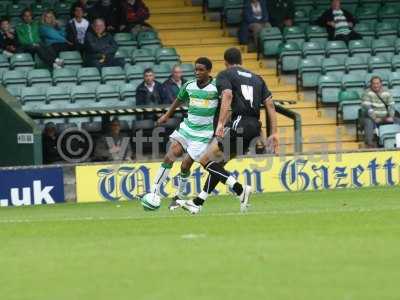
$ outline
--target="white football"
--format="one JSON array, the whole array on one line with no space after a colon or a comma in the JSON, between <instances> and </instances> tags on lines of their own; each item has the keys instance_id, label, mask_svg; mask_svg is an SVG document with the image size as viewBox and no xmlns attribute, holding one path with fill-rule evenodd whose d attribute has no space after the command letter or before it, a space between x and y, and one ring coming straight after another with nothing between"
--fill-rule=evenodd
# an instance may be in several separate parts
<instances>
[{"instance_id":1,"label":"white football","mask_svg":"<svg viewBox=\"0 0 400 300\"><path fill-rule=\"evenodd\" d=\"M159 209L161 203L161 199L157 194L153 193L147 193L149 194L145 194L140 200L142 205L145 210L147 210L151 211Z\"/></svg>"}]
</instances>

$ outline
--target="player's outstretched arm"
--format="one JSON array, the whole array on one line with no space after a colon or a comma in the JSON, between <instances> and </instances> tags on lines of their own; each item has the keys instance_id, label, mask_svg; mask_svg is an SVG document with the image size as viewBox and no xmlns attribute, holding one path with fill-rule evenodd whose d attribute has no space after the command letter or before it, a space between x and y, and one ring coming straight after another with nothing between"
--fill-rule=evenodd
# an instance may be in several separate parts
<instances>
[{"instance_id":1,"label":"player's outstretched arm","mask_svg":"<svg viewBox=\"0 0 400 300\"><path fill-rule=\"evenodd\" d=\"M181 106L182 102L176 99L175 100L170 107L167 112L160 117L157 122L157 125L163 124L168 121L169 118L171 118L178 107Z\"/></svg>"},{"instance_id":2,"label":"player's outstretched arm","mask_svg":"<svg viewBox=\"0 0 400 300\"><path fill-rule=\"evenodd\" d=\"M224 133L224 128L229 116L229 112L231 108L231 105L233 97L232 90L227 89L222 92L222 96L219 119L215 135L222 138Z\"/></svg>"},{"instance_id":3,"label":"player's outstretched arm","mask_svg":"<svg viewBox=\"0 0 400 300\"><path fill-rule=\"evenodd\" d=\"M279 149L279 142L277 128L277 117L275 108L274 103L272 99L272 96L271 96L264 100L264 105L267 111L269 123L271 130L271 134L268 138L268 143L272 145L273 153L277 153Z\"/></svg>"}]
</instances>

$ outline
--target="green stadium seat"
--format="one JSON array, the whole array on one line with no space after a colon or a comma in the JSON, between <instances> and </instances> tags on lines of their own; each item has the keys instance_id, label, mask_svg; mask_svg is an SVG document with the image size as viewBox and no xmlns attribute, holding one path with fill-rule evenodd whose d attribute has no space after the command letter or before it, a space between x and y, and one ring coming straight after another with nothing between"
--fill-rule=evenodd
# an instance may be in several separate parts
<instances>
[{"instance_id":1,"label":"green stadium seat","mask_svg":"<svg viewBox=\"0 0 400 300\"><path fill-rule=\"evenodd\" d=\"M125 67L125 71L126 77L129 82L141 82L143 81L144 71L144 67L140 65L126 65Z\"/></svg>"},{"instance_id":2,"label":"green stadium seat","mask_svg":"<svg viewBox=\"0 0 400 300\"><path fill-rule=\"evenodd\" d=\"M364 22L375 23L377 19L378 15L378 7L374 7L373 5L369 4L367 5L359 6L356 11L356 13L355 15L358 21L360 22Z\"/></svg>"},{"instance_id":3,"label":"green stadium seat","mask_svg":"<svg viewBox=\"0 0 400 300\"><path fill-rule=\"evenodd\" d=\"M322 61L322 74L325 75L334 75L340 78L345 72L346 71L345 66L343 60L342 60L338 58L327 58Z\"/></svg>"},{"instance_id":4,"label":"green stadium seat","mask_svg":"<svg viewBox=\"0 0 400 300\"><path fill-rule=\"evenodd\" d=\"M349 42L349 51L351 56L363 56L367 58L370 56L371 56L372 50L369 46L367 42L364 40L353 40Z\"/></svg>"},{"instance_id":5,"label":"green stadium seat","mask_svg":"<svg viewBox=\"0 0 400 300\"><path fill-rule=\"evenodd\" d=\"M293 71L297 70L299 61L300 61L302 53L299 46L296 42L285 42L287 43L282 43L279 48L278 69L278 71L288 72L289 71Z\"/></svg>"},{"instance_id":6,"label":"green stadium seat","mask_svg":"<svg viewBox=\"0 0 400 300\"><path fill-rule=\"evenodd\" d=\"M319 76L320 78L322 68L321 67L321 58L309 57L304 59L300 60L298 68L297 85L297 86L308 87L316 87L318 84Z\"/></svg>"},{"instance_id":7,"label":"green stadium seat","mask_svg":"<svg viewBox=\"0 0 400 300\"><path fill-rule=\"evenodd\" d=\"M183 74L183 77L191 77L195 76L195 70L193 64L187 63L185 64L181 64L180 66L182 70Z\"/></svg>"},{"instance_id":8,"label":"green stadium seat","mask_svg":"<svg viewBox=\"0 0 400 300\"><path fill-rule=\"evenodd\" d=\"M398 5L388 4L386 4L380 8L378 13L380 21L398 21L400 17L400 10Z\"/></svg>"},{"instance_id":9,"label":"green stadium seat","mask_svg":"<svg viewBox=\"0 0 400 300\"><path fill-rule=\"evenodd\" d=\"M10 66L12 69L29 70L33 69L35 64L31 55L32 54L26 53L17 53L10 58Z\"/></svg>"},{"instance_id":10,"label":"green stadium seat","mask_svg":"<svg viewBox=\"0 0 400 300\"><path fill-rule=\"evenodd\" d=\"M302 54L304 58L312 58L310 57L322 59L325 57L325 50L323 46L318 42L304 42L302 46Z\"/></svg>"},{"instance_id":11,"label":"green stadium seat","mask_svg":"<svg viewBox=\"0 0 400 300\"><path fill-rule=\"evenodd\" d=\"M161 43L161 41L159 40L157 32L153 31L146 31L138 33L137 39L139 47L142 48L156 48L160 47Z\"/></svg>"},{"instance_id":12,"label":"green stadium seat","mask_svg":"<svg viewBox=\"0 0 400 300\"><path fill-rule=\"evenodd\" d=\"M68 107L70 102L71 97L70 96L70 89L69 87L61 86L52 86L47 89L46 94L46 109L50 109L57 110L59 109Z\"/></svg>"},{"instance_id":13,"label":"green stadium seat","mask_svg":"<svg viewBox=\"0 0 400 300\"><path fill-rule=\"evenodd\" d=\"M346 72L353 75L360 74L366 74L364 73L368 71L368 64L366 58L363 56L355 56L351 57L346 57L345 62Z\"/></svg>"},{"instance_id":14,"label":"green stadium seat","mask_svg":"<svg viewBox=\"0 0 400 300\"><path fill-rule=\"evenodd\" d=\"M390 73L389 74L389 84L390 88L400 87L400 73L398 72L392 72Z\"/></svg>"},{"instance_id":15,"label":"green stadium seat","mask_svg":"<svg viewBox=\"0 0 400 300\"><path fill-rule=\"evenodd\" d=\"M385 57L381 56L371 56L368 61L368 65L370 72L374 72L378 70L391 70L391 62L386 59Z\"/></svg>"},{"instance_id":16,"label":"green stadium seat","mask_svg":"<svg viewBox=\"0 0 400 300\"><path fill-rule=\"evenodd\" d=\"M322 27L313 25L311 25L306 27L306 37L308 41L313 41L326 43L326 42L328 39L328 35L326 29Z\"/></svg>"},{"instance_id":17,"label":"green stadium seat","mask_svg":"<svg viewBox=\"0 0 400 300\"><path fill-rule=\"evenodd\" d=\"M133 51L132 56L132 60L131 58L132 63L137 64L155 63L156 59L154 54L154 50L145 48L146 49L137 49Z\"/></svg>"},{"instance_id":18,"label":"green stadium seat","mask_svg":"<svg viewBox=\"0 0 400 300\"><path fill-rule=\"evenodd\" d=\"M360 22L355 25L354 30L363 36L363 39L367 40L371 40L375 38L375 30L374 23L368 22L370 23L364 22Z\"/></svg>"},{"instance_id":19,"label":"green stadium seat","mask_svg":"<svg viewBox=\"0 0 400 300\"><path fill-rule=\"evenodd\" d=\"M11 18L19 18L22 12L28 5L22 5L15 3L10 5L9 5L7 9L7 15Z\"/></svg>"},{"instance_id":20,"label":"green stadium seat","mask_svg":"<svg viewBox=\"0 0 400 300\"><path fill-rule=\"evenodd\" d=\"M95 87L86 85L77 85L71 87L71 98L72 102L76 103L78 107L83 103L81 102L93 102L88 105L89 106L84 106L83 108L90 106L94 106L95 105L96 97Z\"/></svg>"},{"instance_id":21,"label":"green stadium seat","mask_svg":"<svg viewBox=\"0 0 400 300\"><path fill-rule=\"evenodd\" d=\"M365 72L360 72L356 74L345 74L342 78L342 86L343 90L348 91L348 92L355 91L360 94L362 94L365 88L365 79L367 75L367 74L366 70Z\"/></svg>"},{"instance_id":22,"label":"green stadium seat","mask_svg":"<svg viewBox=\"0 0 400 300\"><path fill-rule=\"evenodd\" d=\"M324 75L319 77L317 95L317 100L319 99L321 103L326 104L338 103L338 93L340 92L342 84L341 83L341 77L339 77L335 75Z\"/></svg>"},{"instance_id":23,"label":"green stadium seat","mask_svg":"<svg viewBox=\"0 0 400 300\"><path fill-rule=\"evenodd\" d=\"M124 102L124 106L128 106L130 105L134 106L136 103L136 91L138 84L130 83L126 84L123 84L119 86L120 90L119 89L120 95L120 100Z\"/></svg>"},{"instance_id":24,"label":"green stadium seat","mask_svg":"<svg viewBox=\"0 0 400 300\"><path fill-rule=\"evenodd\" d=\"M157 80L161 81L161 82L167 79L171 74L171 66L168 64L163 63L159 65L155 65L153 68L153 70L156 76Z\"/></svg>"},{"instance_id":25,"label":"green stadium seat","mask_svg":"<svg viewBox=\"0 0 400 300\"><path fill-rule=\"evenodd\" d=\"M283 37L286 43L287 42L295 42L299 44L300 45L304 42L306 37L305 35L304 28L303 28L299 26L292 26L290 27L285 27L283 31Z\"/></svg>"},{"instance_id":26,"label":"green stadium seat","mask_svg":"<svg viewBox=\"0 0 400 300\"><path fill-rule=\"evenodd\" d=\"M357 7L358 7L359 1L357 0L342 0L341 3L341 7L349 12L353 15L355 15Z\"/></svg>"},{"instance_id":27,"label":"green stadium seat","mask_svg":"<svg viewBox=\"0 0 400 300\"><path fill-rule=\"evenodd\" d=\"M19 103L21 99L21 93L22 87L18 86L9 86L8 88L7 86L7 91L8 91L10 95L14 96L17 100Z\"/></svg>"},{"instance_id":28,"label":"green stadium seat","mask_svg":"<svg viewBox=\"0 0 400 300\"><path fill-rule=\"evenodd\" d=\"M114 38L118 46L127 46L136 47L138 44L138 42L136 41L131 33L116 33L114 36Z\"/></svg>"},{"instance_id":29,"label":"green stadium seat","mask_svg":"<svg viewBox=\"0 0 400 300\"><path fill-rule=\"evenodd\" d=\"M7 57L5 55L1 54L0 55L0 69L6 69L8 70L10 66L10 64Z\"/></svg>"},{"instance_id":30,"label":"green stadium seat","mask_svg":"<svg viewBox=\"0 0 400 300\"><path fill-rule=\"evenodd\" d=\"M274 56L278 54L279 45L282 43L283 37L281 32L279 28L277 27L272 27L268 28L263 28L261 31L259 36L260 44L262 48L262 52L264 56Z\"/></svg>"},{"instance_id":31,"label":"green stadium seat","mask_svg":"<svg viewBox=\"0 0 400 300\"><path fill-rule=\"evenodd\" d=\"M237 25L241 23L242 22L243 6L243 0L225 0L224 3L223 14L223 18L225 22L226 25Z\"/></svg>"},{"instance_id":32,"label":"green stadium seat","mask_svg":"<svg viewBox=\"0 0 400 300\"><path fill-rule=\"evenodd\" d=\"M224 6L224 0L208 0L207 3L207 8L210 9L222 9Z\"/></svg>"},{"instance_id":33,"label":"green stadium seat","mask_svg":"<svg viewBox=\"0 0 400 300\"><path fill-rule=\"evenodd\" d=\"M156 49L155 56L156 56L156 60L158 64L163 63L175 64L180 62L180 58L178 54L177 53L175 48L159 48L161 49Z\"/></svg>"},{"instance_id":34,"label":"green stadium seat","mask_svg":"<svg viewBox=\"0 0 400 300\"><path fill-rule=\"evenodd\" d=\"M58 17L65 16L69 16L70 12L71 3L63 2L60 1L56 3L54 7L54 11L55 11Z\"/></svg>"},{"instance_id":35,"label":"green stadium seat","mask_svg":"<svg viewBox=\"0 0 400 300\"><path fill-rule=\"evenodd\" d=\"M326 45L326 49L325 49L327 57L334 58L334 57L338 57L344 59L349 55L349 51L344 41L328 41Z\"/></svg>"},{"instance_id":36,"label":"green stadium seat","mask_svg":"<svg viewBox=\"0 0 400 300\"><path fill-rule=\"evenodd\" d=\"M396 39L398 35L398 24L394 20L392 21L387 21L376 23L375 27L376 37L377 38Z\"/></svg>"},{"instance_id":37,"label":"green stadium seat","mask_svg":"<svg viewBox=\"0 0 400 300\"><path fill-rule=\"evenodd\" d=\"M101 71L102 75L102 82L110 84L115 83L119 84L120 83L125 83L126 81L126 76L124 71L121 67L117 66L118 67L103 67Z\"/></svg>"},{"instance_id":38,"label":"green stadium seat","mask_svg":"<svg viewBox=\"0 0 400 300\"><path fill-rule=\"evenodd\" d=\"M352 122L357 120L359 116L359 111L361 107L361 103L360 94L356 91L349 91L345 90L347 91L341 91L339 94L338 115L341 115L342 120L346 122Z\"/></svg>"},{"instance_id":39,"label":"green stadium seat","mask_svg":"<svg viewBox=\"0 0 400 300\"><path fill-rule=\"evenodd\" d=\"M77 79L77 70L78 69L65 67L66 68L58 69L54 69L53 72L53 81L54 85L61 86L67 86L76 85L78 80Z\"/></svg>"},{"instance_id":40,"label":"green stadium seat","mask_svg":"<svg viewBox=\"0 0 400 300\"><path fill-rule=\"evenodd\" d=\"M9 70L11 71L4 72L3 75L2 82L7 88L10 86L19 86L23 87L27 85L27 81L26 74L27 74L26 70Z\"/></svg>"},{"instance_id":41,"label":"green stadium seat","mask_svg":"<svg viewBox=\"0 0 400 300\"><path fill-rule=\"evenodd\" d=\"M314 1L312 0L298 0L294 1L294 6L297 7L301 7L301 8L313 6L314 5Z\"/></svg>"},{"instance_id":42,"label":"green stadium seat","mask_svg":"<svg viewBox=\"0 0 400 300\"><path fill-rule=\"evenodd\" d=\"M379 143L385 147L383 148L395 148L396 146L396 135L400 133L400 125L396 124L386 124L388 125L383 125L379 126L378 133Z\"/></svg>"},{"instance_id":43,"label":"green stadium seat","mask_svg":"<svg viewBox=\"0 0 400 300\"><path fill-rule=\"evenodd\" d=\"M35 70L30 70L27 75L28 83L31 86L42 86L47 87L52 85L52 77L49 71L45 69L33 69Z\"/></svg>"},{"instance_id":44,"label":"green stadium seat","mask_svg":"<svg viewBox=\"0 0 400 300\"><path fill-rule=\"evenodd\" d=\"M115 52L115 57L120 58L124 58L126 64L127 63L131 63L131 59L133 51L137 49L136 47L126 46L122 46L124 47L119 47L116 53Z\"/></svg>"},{"instance_id":45,"label":"green stadium seat","mask_svg":"<svg viewBox=\"0 0 400 300\"><path fill-rule=\"evenodd\" d=\"M70 66L74 67L75 66L80 67L82 64L83 63L81 55L79 51L64 51L59 53L59 58L64 60L64 66L68 67Z\"/></svg>"},{"instance_id":46,"label":"green stadium seat","mask_svg":"<svg viewBox=\"0 0 400 300\"><path fill-rule=\"evenodd\" d=\"M324 6L326 7L317 7L309 12L309 20L310 24L314 24L321 15L322 15L329 5Z\"/></svg>"},{"instance_id":47,"label":"green stadium seat","mask_svg":"<svg viewBox=\"0 0 400 300\"><path fill-rule=\"evenodd\" d=\"M384 39L377 39L372 41L372 51L373 55L379 55L383 53L393 53L395 52L395 48L394 43L392 40L382 38Z\"/></svg>"},{"instance_id":48,"label":"green stadium seat","mask_svg":"<svg viewBox=\"0 0 400 300\"><path fill-rule=\"evenodd\" d=\"M99 83L100 85L101 78L100 73L98 69L94 67L85 67L87 68L82 68L78 69L77 77L79 85L80 84L85 84L85 86L90 85L96 87Z\"/></svg>"},{"instance_id":49,"label":"green stadium seat","mask_svg":"<svg viewBox=\"0 0 400 300\"><path fill-rule=\"evenodd\" d=\"M46 88L42 87L23 87L21 90L21 102L23 105L23 109L27 111L34 110L40 110L43 105L45 104L46 98Z\"/></svg>"},{"instance_id":50,"label":"green stadium seat","mask_svg":"<svg viewBox=\"0 0 400 300\"><path fill-rule=\"evenodd\" d=\"M31 7L33 14L33 16L37 17L38 16L42 16L43 13L48 10L51 9L51 5L48 3L41 3L35 2L37 3L32 3Z\"/></svg>"},{"instance_id":51,"label":"green stadium seat","mask_svg":"<svg viewBox=\"0 0 400 300\"><path fill-rule=\"evenodd\" d=\"M298 26L304 25L309 23L309 11L305 10L307 9L298 8L300 9L295 9L294 14L294 23L297 27Z\"/></svg>"},{"instance_id":52,"label":"green stadium seat","mask_svg":"<svg viewBox=\"0 0 400 300\"><path fill-rule=\"evenodd\" d=\"M97 86L96 91L96 98L98 102L101 102L100 105L102 107L110 106L108 107L122 106L118 103L120 102L120 97L119 86L117 85L111 84L113 85L107 84L102 84Z\"/></svg>"}]
</instances>

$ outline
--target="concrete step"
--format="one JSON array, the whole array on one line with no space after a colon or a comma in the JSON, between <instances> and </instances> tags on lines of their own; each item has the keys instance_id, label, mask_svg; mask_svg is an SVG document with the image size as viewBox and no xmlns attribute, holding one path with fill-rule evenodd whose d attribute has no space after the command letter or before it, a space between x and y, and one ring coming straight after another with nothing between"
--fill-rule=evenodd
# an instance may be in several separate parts
<instances>
[{"instance_id":1,"label":"concrete step","mask_svg":"<svg viewBox=\"0 0 400 300\"><path fill-rule=\"evenodd\" d=\"M214 22L208 22L204 21L206 22L191 23L184 26L181 24L173 23L169 23L159 24L154 27L159 31L168 30L173 30L180 31L184 28L192 30L192 32L190 36L197 35L196 30L211 29L218 30L219 32L219 25Z\"/></svg>"},{"instance_id":2,"label":"concrete step","mask_svg":"<svg viewBox=\"0 0 400 300\"><path fill-rule=\"evenodd\" d=\"M182 15L178 17L175 15L171 15L165 14L167 15L155 15L154 17L152 14L148 22L154 26L156 26L160 24L171 23L179 24L188 26L186 25L189 23L195 23L202 22L204 17L200 14L194 14Z\"/></svg>"},{"instance_id":3,"label":"concrete step","mask_svg":"<svg viewBox=\"0 0 400 300\"><path fill-rule=\"evenodd\" d=\"M160 15L174 15L178 17L182 15L195 14L200 14L202 13L202 9L201 7L183 6L181 7L158 7L150 8L151 13L154 18L156 18ZM166 4L169 1L165 1Z\"/></svg>"},{"instance_id":4,"label":"concrete step","mask_svg":"<svg viewBox=\"0 0 400 300\"><path fill-rule=\"evenodd\" d=\"M203 47L205 44L213 46L223 46L227 48L236 45L236 43L237 39L235 38L224 37L206 38L200 38L202 37L194 38L189 38L185 39L164 39L162 44L167 45L173 47L177 47L188 46L193 47L193 45L199 45L199 47Z\"/></svg>"},{"instance_id":5,"label":"concrete step","mask_svg":"<svg viewBox=\"0 0 400 300\"><path fill-rule=\"evenodd\" d=\"M223 36L221 32L221 31L213 29L196 29L195 31L195 35L193 34L195 30L186 28L183 28L179 31L173 30L169 30L165 29L161 31L159 31L159 35L162 40L175 39L184 39L196 37L203 38L216 38L221 37Z\"/></svg>"}]
</instances>

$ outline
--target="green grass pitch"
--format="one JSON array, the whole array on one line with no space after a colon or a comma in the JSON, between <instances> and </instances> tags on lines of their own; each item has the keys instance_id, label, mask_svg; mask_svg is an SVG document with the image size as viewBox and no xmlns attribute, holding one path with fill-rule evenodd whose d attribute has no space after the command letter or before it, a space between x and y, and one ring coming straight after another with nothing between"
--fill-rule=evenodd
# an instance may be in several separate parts
<instances>
[{"instance_id":1,"label":"green grass pitch","mask_svg":"<svg viewBox=\"0 0 400 300\"><path fill-rule=\"evenodd\" d=\"M182 211L171 213L166 209L167 200L159 212L145 212L138 202L86 204L70 204L51 206L0 209L0 298L6 300L77 300L155 299L159 300L194 299L347 300L383 300L400 299L400 188L380 188L316 192L261 194L253 196L250 213L240 215L238 202L232 197L211 197L201 215L191 216Z\"/></svg>"}]
</instances>

